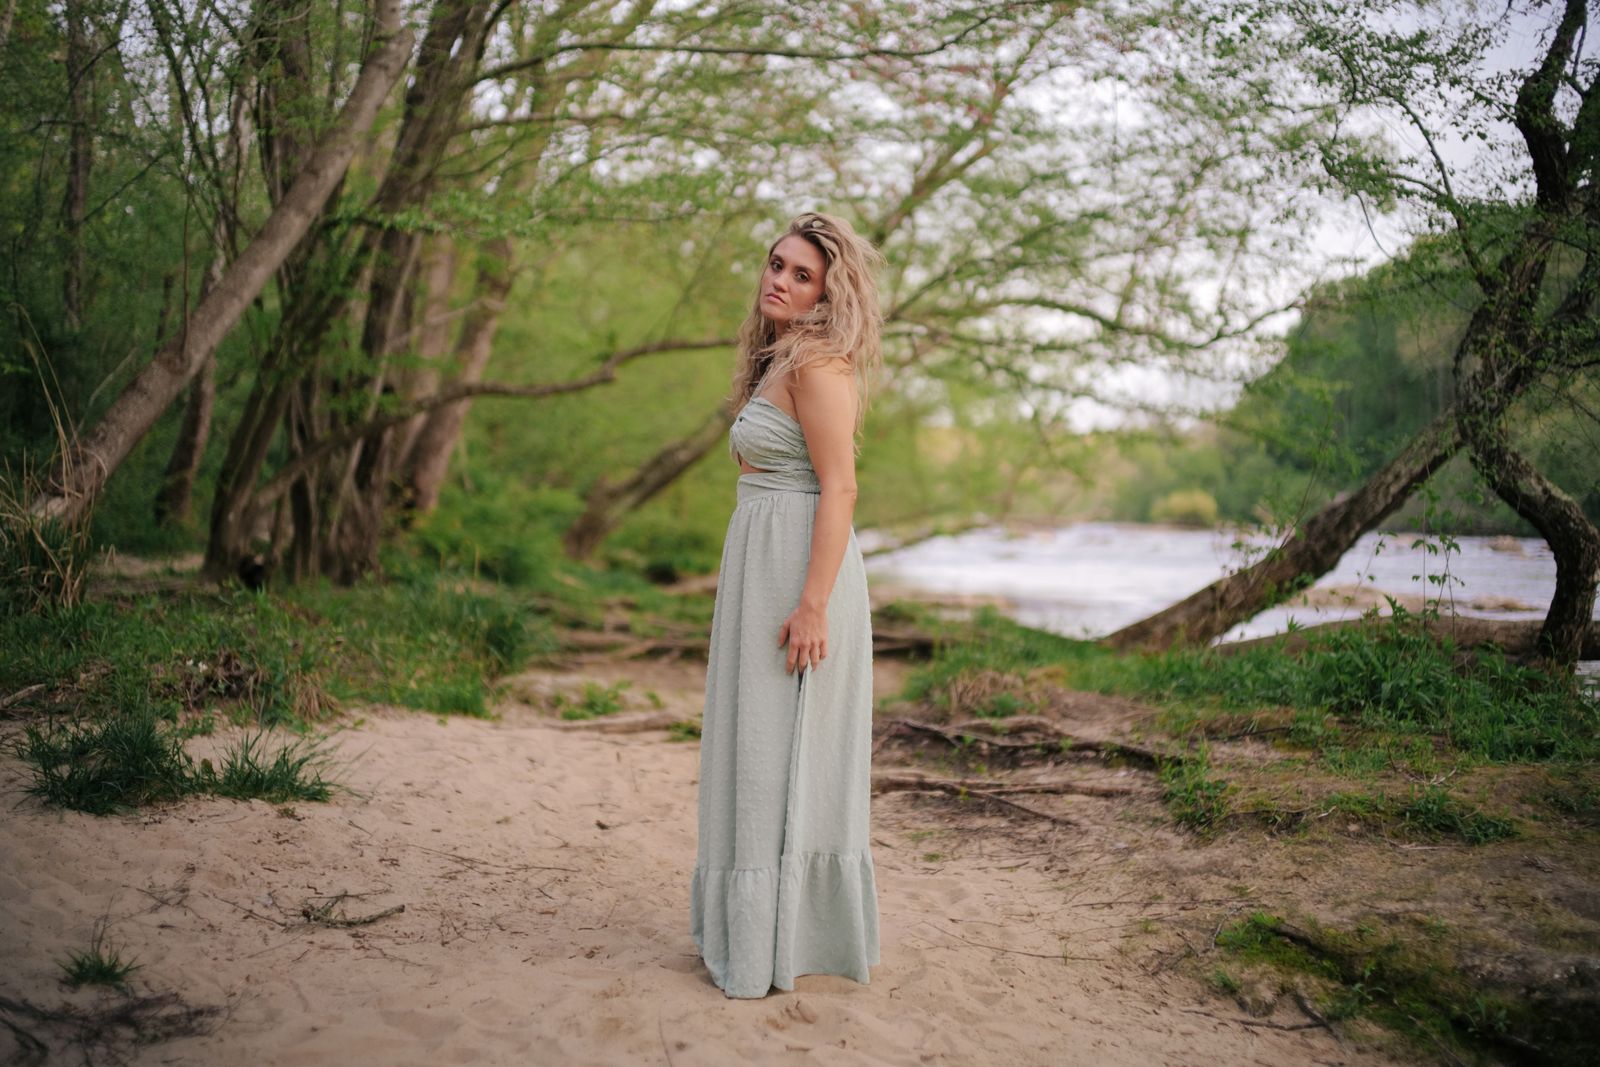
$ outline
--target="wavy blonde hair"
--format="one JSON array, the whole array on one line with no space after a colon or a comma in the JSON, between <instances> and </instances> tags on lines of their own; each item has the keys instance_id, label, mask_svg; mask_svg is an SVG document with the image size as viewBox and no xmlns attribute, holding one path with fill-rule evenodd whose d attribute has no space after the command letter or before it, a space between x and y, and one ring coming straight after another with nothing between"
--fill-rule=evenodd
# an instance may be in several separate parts
<instances>
[{"instance_id":1,"label":"wavy blonde hair","mask_svg":"<svg viewBox=\"0 0 1600 1067\"><path fill-rule=\"evenodd\" d=\"M769 378L783 379L802 366L831 357L844 357L851 366L858 393L855 434L861 435L872 379L881 365L882 314L874 268L884 265L884 256L842 217L818 213L804 213L791 220L786 230L769 247L758 278L753 304L739 331L729 410L737 414L760 390ZM777 336L775 322L764 314L759 303L765 269L778 243L790 235L798 235L816 247L825 259L824 292L811 310L794 318L782 337Z\"/></svg>"}]
</instances>

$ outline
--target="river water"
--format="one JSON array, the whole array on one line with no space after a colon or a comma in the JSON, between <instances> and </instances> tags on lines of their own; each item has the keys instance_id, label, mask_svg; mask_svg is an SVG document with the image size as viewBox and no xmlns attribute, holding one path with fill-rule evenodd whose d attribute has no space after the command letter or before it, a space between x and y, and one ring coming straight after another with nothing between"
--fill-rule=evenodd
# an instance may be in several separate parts
<instances>
[{"instance_id":1,"label":"river water","mask_svg":"<svg viewBox=\"0 0 1600 1067\"><path fill-rule=\"evenodd\" d=\"M866 558L869 579L930 593L999 598L1003 612L1024 624L1076 637L1099 637L1156 612L1250 562L1238 533L1123 523L1087 522L1011 533L996 525L929 539ZM1283 632L1292 621L1304 625L1355 617L1372 605L1388 611L1383 595L1393 596L1412 611L1437 598L1443 612L1501 619L1541 620L1554 590L1555 564L1543 540L1506 537L1459 537L1448 547L1424 534L1401 532L1364 535L1310 592L1233 628L1221 640L1234 640ZM870 530L858 535L864 551L871 551L875 543ZM1600 663L1586 663L1585 673L1596 673ZM1255 538L1254 552L1271 543Z\"/></svg>"}]
</instances>

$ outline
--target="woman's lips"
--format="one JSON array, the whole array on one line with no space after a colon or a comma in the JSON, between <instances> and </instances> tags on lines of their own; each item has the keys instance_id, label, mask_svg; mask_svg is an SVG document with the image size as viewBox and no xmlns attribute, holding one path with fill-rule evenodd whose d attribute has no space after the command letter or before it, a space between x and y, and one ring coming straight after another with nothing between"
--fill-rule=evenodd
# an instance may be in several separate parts
<instances>
[{"instance_id":1,"label":"woman's lips","mask_svg":"<svg viewBox=\"0 0 1600 1067\"><path fill-rule=\"evenodd\" d=\"M781 297L774 293L769 293L762 299L767 300L771 300L779 302L783 302Z\"/></svg>"}]
</instances>

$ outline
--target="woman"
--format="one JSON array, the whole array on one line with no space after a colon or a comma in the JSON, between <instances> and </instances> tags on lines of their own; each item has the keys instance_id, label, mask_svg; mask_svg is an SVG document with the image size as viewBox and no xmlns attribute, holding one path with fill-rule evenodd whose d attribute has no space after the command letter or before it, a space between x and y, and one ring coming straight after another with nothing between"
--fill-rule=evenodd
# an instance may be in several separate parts
<instances>
[{"instance_id":1,"label":"woman","mask_svg":"<svg viewBox=\"0 0 1600 1067\"><path fill-rule=\"evenodd\" d=\"M883 259L846 221L829 214L799 215L769 251L754 305L740 332L732 399L740 410L728 436L742 473L722 555L712 629L701 746L698 850L691 891L691 933L714 982L730 997L763 998L773 986L788 992L800 973L837 974L865 983L879 958L876 888L868 837L872 695L872 642L865 570L854 529L856 435L862 426L868 380L880 361L881 316L872 268Z\"/></svg>"}]
</instances>

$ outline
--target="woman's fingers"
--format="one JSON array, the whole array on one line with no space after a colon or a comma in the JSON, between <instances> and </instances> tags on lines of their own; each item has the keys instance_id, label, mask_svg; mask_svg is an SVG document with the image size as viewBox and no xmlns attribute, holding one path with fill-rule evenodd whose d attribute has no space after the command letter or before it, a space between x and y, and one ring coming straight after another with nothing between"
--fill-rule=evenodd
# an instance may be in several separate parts
<instances>
[{"instance_id":1,"label":"woman's fingers","mask_svg":"<svg viewBox=\"0 0 1600 1067\"><path fill-rule=\"evenodd\" d=\"M793 627L793 616L780 626L778 644L781 648L787 641L788 649L785 669L786 673L793 673L800 664L815 670L826 657L827 640L825 634L820 636L809 636L796 633Z\"/></svg>"}]
</instances>

